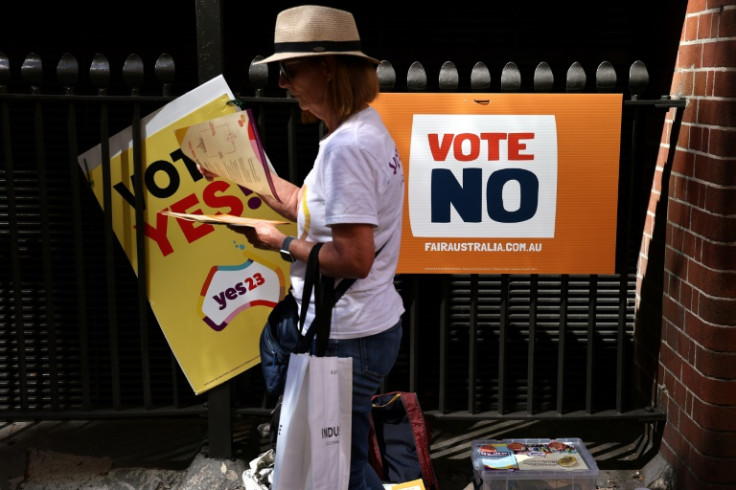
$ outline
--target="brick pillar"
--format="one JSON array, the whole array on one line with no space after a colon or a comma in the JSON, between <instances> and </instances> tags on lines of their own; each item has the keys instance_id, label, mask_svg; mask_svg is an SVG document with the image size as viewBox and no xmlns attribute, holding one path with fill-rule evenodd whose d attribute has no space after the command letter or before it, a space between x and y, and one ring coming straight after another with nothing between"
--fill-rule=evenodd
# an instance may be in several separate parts
<instances>
[{"instance_id":1,"label":"brick pillar","mask_svg":"<svg viewBox=\"0 0 736 490\"><path fill-rule=\"evenodd\" d=\"M660 249L662 278L648 281L661 287L659 326L655 324L648 301L656 298L651 289L641 294L637 314L637 329L661 330L660 351L637 356L640 374L658 356L658 372L652 395L667 414L660 454L672 468L677 489L720 490L736 488L736 0L689 0L670 94L687 100L676 148L668 148L669 134L673 127L673 109L667 116L652 192L639 266L639 284L646 291L648 275L656 276L657 267L653 267L653 250ZM638 391L646 391L648 386L644 382Z\"/></svg>"}]
</instances>

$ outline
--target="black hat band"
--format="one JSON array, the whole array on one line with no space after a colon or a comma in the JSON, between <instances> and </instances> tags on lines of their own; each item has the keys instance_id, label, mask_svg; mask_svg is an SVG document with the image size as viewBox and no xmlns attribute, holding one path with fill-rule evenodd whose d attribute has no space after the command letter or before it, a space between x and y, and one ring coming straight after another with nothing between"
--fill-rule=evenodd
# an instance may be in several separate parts
<instances>
[{"instance_id":1,"label":"black hat band","mask_svg":"<svg viewBox=\"0 0 736 490\"><path fill-rule=\"evenodd\" d=\"M307 53L354 51L360 51L360 41L314 41L312 42L280 42L274 44L274 53L302 52Z\"/></svg>"}]
</instances>

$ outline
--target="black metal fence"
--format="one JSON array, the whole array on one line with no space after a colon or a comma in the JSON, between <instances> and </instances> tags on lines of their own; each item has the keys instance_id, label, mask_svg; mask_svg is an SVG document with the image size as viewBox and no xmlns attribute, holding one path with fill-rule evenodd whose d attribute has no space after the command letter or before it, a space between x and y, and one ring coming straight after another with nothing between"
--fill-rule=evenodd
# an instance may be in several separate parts
<instances>
[{"instance_id":1,"label":"black metal fence","mask_svg":"<svg viewBox=\"0 0 736 490\"><path fill-rule=\"evenodd\" d=\"M141 118L176 97L171 92L175 62L163 54L153 69L159 87L144 85L142 59L132 54L122 68L125 88L110 87L110 64L99 54L88 72L89 84L81 84L77 59L67 54L56 65L56 80L45 86L41 59L31 53L22 63L20 81L11 76L10 61L0 53L0 281L0 418L7 420L158 416L211 413L215 408L205 395L195 396L178 366L149 307L144 274L135 275L113 233L110 206L99 207L77 162L77 155L131 125L135 141ZM575 63L567 69L565 80L556 80L549 65L541 62L534 73L534 92L624 92L615 275L607 276L543 275L400 275L395 279L406 305L404 344L397 364L384 388L416 391L428 416L468 418L614 418L663 419L662 411L633 401L631 394L636 264L665 111L681 104L667 99L639 99L649 83L647 69L641 61L631 65L624 81L611 64L603 61L594 71ZM313 161L320 127L298 123L298 107L282 93L266 96L275 76L260 64L249 69L253 92L235 94L255 111L266 147L279 173L299 183ZM223 412L267 413L273 403L265 395L259 369L252 369L216 389ZM434 91L421 63L412 64L406 76L407 91ZM450 61L441 67L436 90L456 92L461 75ZM492 75L483 63L477 63L469 75L473 92L490 92ZM500 74L501 91L519 91L523 83L515 63L508 63ZM390 63L383 61L378 68L382 92L395 90L397 76ZM145 253L139 253L139 270L145 270ZM133 164L141 168L141 155L137 153Z\"/></svg>"}]
</instances>

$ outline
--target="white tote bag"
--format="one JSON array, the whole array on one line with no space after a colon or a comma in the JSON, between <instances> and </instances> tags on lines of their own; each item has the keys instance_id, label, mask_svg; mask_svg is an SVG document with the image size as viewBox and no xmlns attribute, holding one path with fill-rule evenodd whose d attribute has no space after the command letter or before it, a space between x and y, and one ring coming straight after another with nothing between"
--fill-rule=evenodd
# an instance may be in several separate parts
<instances>
[{"instance_id":1,"label":"white tote bag","mask_svg":"<svg viewBox=\"0 0 736 490\"><path fill-rule=\"evenodd\" d=\"M303 354L291 354L288 369L279 423L272 490L343 490L348 488L350 469L352 395L352 358L320 357Z\"/></svg>"}]
</instances>

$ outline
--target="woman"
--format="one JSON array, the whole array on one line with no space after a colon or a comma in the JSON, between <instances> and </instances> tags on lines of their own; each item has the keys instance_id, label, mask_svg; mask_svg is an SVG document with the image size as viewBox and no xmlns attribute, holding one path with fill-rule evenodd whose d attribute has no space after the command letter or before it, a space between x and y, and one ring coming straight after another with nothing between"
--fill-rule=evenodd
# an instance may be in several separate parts
<instances>
[{"instance_id":1,"label":"woman","mask_svg":"<svg viewBox=\"0 0 736 490\"><path fill-rule=\"evenodd\" d=\"M333 308L331 333L326 356L353 357L353 408L350 489L383 489L382 483L368 462L371 399L395 363L401 340L401 317L404 311L403 302L393 283L399 252L404 192L404 178L396 146L378 114L369 104L378 95L377 60L361 53L359 36L352 14L338 9L309 5L283 10L277 17L275 31L275 54L257 63L279 62L279 85L290 92L302 110L321 120L329 131L319 144L319 153L301 188L274 175L276 191L282 202L263 196L264 201L282 216L297 223L298 237L287 237L275 226L260 224L252 228L235 228L257 249L280 251L291 262L291 282L296 300L301 302L306 264L311 249L317 241L325 243L319 252L321 273L336 278L358 278ZM307 326L315 316L313 301L308 307Z\"/></svg>"}]
</instances>

